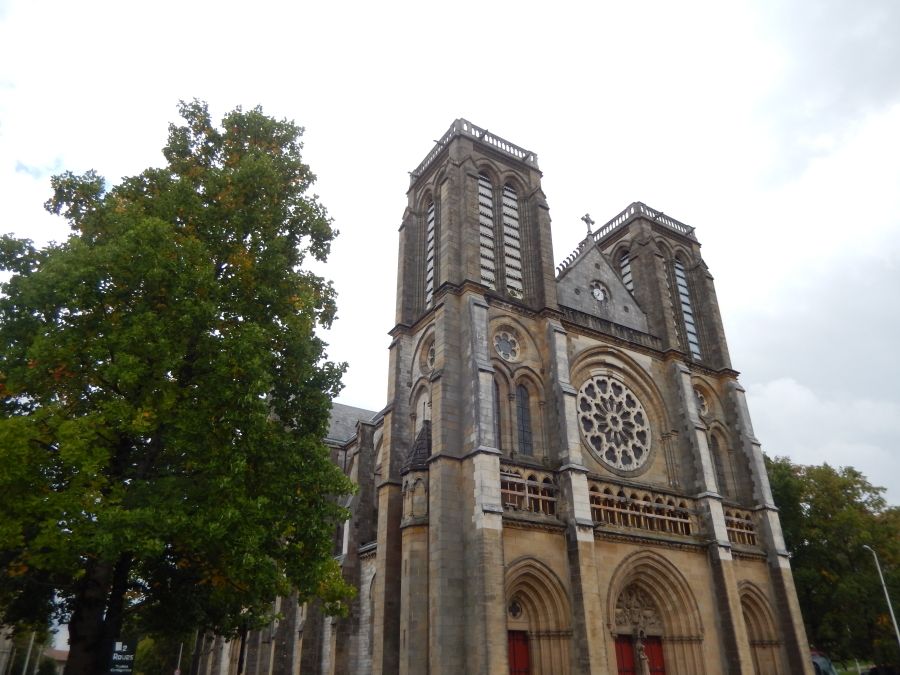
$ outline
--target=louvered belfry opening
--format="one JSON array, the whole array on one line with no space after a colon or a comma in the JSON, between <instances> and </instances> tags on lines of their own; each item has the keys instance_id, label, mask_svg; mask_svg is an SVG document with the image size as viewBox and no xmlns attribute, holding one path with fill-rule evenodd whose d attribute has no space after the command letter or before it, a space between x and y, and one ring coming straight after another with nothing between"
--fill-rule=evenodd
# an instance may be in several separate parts
<instances>
[{"instance_id":1,"label":"louvered belfry opening","mask_svg":"<svg viewBox=\"0 0 900 675\"><path fill-rule=\"evenodd\" d=\"M491 180L482 172L478 178L479 231L480 243L480 259L481 283L492 289L496 288L495 235L494 224L494 211L493 188Z\"/></svg>"},{"instance_id":2,"label":"louvered belfry opening","mask_svg":"<svg viewBox=\"0 0 900 675\"><path fill-rule=\"evenodd\" d=\"M522 249L520 231L518 197L515 189L507 183L502 190L502 220L505 280L507 291L514 297L521 298L524 293L524 289L522 265Z\"/></svg>"},{"instance_id":3,"label":"louvered belfry opening","mask_svg":"<svg viewBox=\"0 0 900 675\"><path fill-rule=\"evenodd\" d=\"M623 283L629 292L633 292L634 288L630 260L630 255L626 250L620 257L619 264Z\"/></svg>"},{"instance_id":4,"label":"louvered belfry opening","mask_svg":"<svg viewBox=\"0 0 900 675\"><path fill-rule=\"evenodd\" d=\"M683 263L677 257L673 263L675 279L680 301L687 339L690 352L693 358L697 359L701 359L701 350L691 302L690 293Z\"/></svg>"},{"instance_id":5,"label":"louvered belfry opening","mask_svg":"<svg viewBox=\"0 0 900 675\"><path fill-rule=\"evenodd\" d=\"M425 298L425 305L426 309L431 307L433 300L435 281L435 205L433 201L429 201L426 211L425 254L425 286L424 290Z\"/></svg>"}]
</instances>

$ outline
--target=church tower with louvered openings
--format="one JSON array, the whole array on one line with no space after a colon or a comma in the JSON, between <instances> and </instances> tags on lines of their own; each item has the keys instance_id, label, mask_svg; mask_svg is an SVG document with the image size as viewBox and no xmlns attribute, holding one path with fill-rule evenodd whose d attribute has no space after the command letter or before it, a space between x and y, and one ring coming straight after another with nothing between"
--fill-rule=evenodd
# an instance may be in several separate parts
<instances>
[{"instance_id":1,"label":"church tower with louvered openings","mask_svg":"<svg viewBox=\"0 0 900 675\"><path fill-rule=\"evenodd\" d=\"M284 602L280 625L250 636L244 672L389 675L566 675L570 674L773 675L813 674L807 643L778 518L742 388L731 365L713 283L693 228L637 201L599 228L586 216L587 236L555 267L548 208L536 155L459 118L413 172L400 231L396 321L391 333L387 406L377 413L335 404L327 443L360 490L347 501L353 515L334 538L345 576L360 589L347 618L324 617L316 606Z\"/></svg>"}]
</instances>

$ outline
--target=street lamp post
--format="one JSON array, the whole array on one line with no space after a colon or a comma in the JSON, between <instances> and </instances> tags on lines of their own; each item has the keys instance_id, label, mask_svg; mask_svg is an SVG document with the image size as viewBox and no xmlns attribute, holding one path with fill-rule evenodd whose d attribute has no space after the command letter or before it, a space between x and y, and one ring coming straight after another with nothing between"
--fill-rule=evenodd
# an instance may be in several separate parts
<instances>
[{"instance_id":1,"label":"street lamp post","mask_svg":"<svg viewBox=\"0 0 900 675\"><path fill-rule=\"evenodd\" d=\"M888 591L882 572L877 554L873 548L865 544L861 547L872 553L886 600L898 643L898 647L900 647L900 633Z\"/></svg>"}]
</instances>

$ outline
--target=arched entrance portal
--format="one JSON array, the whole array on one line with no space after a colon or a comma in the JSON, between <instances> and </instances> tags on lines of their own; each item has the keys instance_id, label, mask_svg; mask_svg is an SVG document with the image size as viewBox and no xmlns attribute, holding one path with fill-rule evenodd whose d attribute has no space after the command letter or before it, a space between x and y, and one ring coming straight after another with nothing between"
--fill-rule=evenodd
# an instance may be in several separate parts
<instances>
[{"instance_id":1,"label":"arched entrance portal","mask_svg":"<svg viewBox=\"0 0 900 675\"><path fill-rule=\"evenodd\" d=\"M617 631L615 638L616 658L619 675L664 675L666 671L662 643L663 626L658 609L650 596L637 585L633 584L623 589L616 606L615 620Z\"/></svg>"},{"instance_id":2,"label":"arched entrance portal","mask_svg":"<svg viewBox=\"0 0 900 675\"><path fill-rule=\"evenodd\" d=\"M750 582L742 582L739 586L740 599L742 611L752 655L754 671L757 675L781 675L783 671L780 664L781 642L777 639L774 621L768 602L763 592Z\"/></svg>"},{"instance_id":3,"label":"arched entrance portal","mask_svg":"<svg viewBox=\"0 0 900 675\"><path fill-rule=\"evenodd\" d=\"M629 556L617 568L610 585L608 615L611 619L609 627L614 642L616 671L621 675L702 675L706 672L702 651L702 629L698 607L686 580L671 563L657 553L641 550Z\"/></svg>"},{"instance_id":4,"label":"arched entrance portal","mask_svg":"<svg viewBox=\"0 0 900 675\"><path fill-rule=\"evenodd\" d=\"M507 573L506 587L508 644L510 675L570 675L571 630L570 609L567 595L557 577L544 565L533 559L528 558L517 561L511 565Z\"/></svg>"}]
</instances>

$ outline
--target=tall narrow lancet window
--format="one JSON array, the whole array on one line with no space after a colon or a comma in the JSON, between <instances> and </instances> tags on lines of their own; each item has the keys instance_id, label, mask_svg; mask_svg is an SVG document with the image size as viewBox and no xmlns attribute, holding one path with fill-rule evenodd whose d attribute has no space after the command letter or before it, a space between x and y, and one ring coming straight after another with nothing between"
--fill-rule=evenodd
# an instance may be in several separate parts
<instances>
[{"instance_id":1,"label":"tall narrow lancet window","mask_svg":"<svg viewBox=\"0 0 900 675\"><path fill-rule=\"evenodd\" d=\"M531 421L530 400L528 389L522 385L518 385L516 389L517 416L518 438L518 448L520 453L529 456L533 456L533 441Z\"/></svg>"},{"instance_id":2,"label":"tall narrow lancet window","mask_svg":"<svg viewBox=\"0 0 900 675\"><path fill-rule=\"evenodd\" d=\"M426 209L425 234L425 307L430 308L432 304L433 300L435 281L435 204L431 200Z\"/></svg>"},{"instance_id":3,"label":"tall narrow lancet window","mask_svg":"<svg viewBox=\"0 0 900 675\"><path fill-rule=\"evenodd\" d=\"M495 236L494 221L493 187L489 179L485 174L481 173L478 178L479 229L480 247L481 282L491 288L496 288Z\"/></svg>"},{"instance_id":4,"label":"tall narrow lancet window","mask_svg":"<svg viewBox=\"0 0 900 675\"><path fill-rule=\"evenodd\" d=\"M522 250L520 234L518 199L516 191L511 185L505 185L502 192L502 217L505 277L507 291L515 297L522 297L524 290L522 266Z\"/></svg>"},{"instance_id":5,"label":"tall narrow lancet window","mask_svg":"<svg viewBox=\"0 0 900 675\"><path fill-rule=\"evenodd\" d=\"M701 353L699 339L694 317L688 284L683 263L677 257L674 261L674 272L680 301L687 339L692 358L701 359Z\"/></svg>"},{"instance_id":6,"label":"tall narrow lancet window","mask_svg":"<svg viewBox=\"0 0 900 675\"><path fill-rule=\"evenodd\" d=\"M497 449L501 449L501 422L500 399L499 383L495 380L493 382L493 422L495 442Z\"/></svg>"},{"instance_id":7,"label":"tall narrow lancet window","mask_svg":"<svg viewBox=\"0 0 900 675\"><path fill-rule=\"evenodd\" d=\"M729 492L726 477L725 469L719 441L717 435L713 433L709 437L709 447L712 457L716 474L716 479L719 493L724 496L727 496Z\"/></svg>"},{"instance_id":8,"label":"tall narrow lancet window","mask_svg":"<svg viewBox=\"0 0 900 675\"><path fill-rule=\"evenodd\" d=\"M626 251L621 254L619 262L622 279L623 283L629 292L633 292L634 287L630 263L630 254Z\"/></svg>"}]
</instances>

